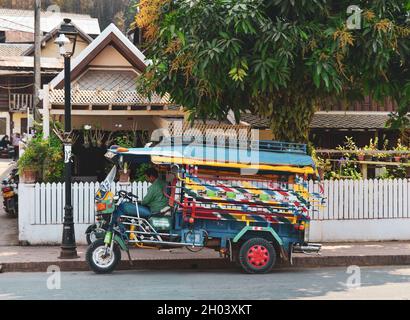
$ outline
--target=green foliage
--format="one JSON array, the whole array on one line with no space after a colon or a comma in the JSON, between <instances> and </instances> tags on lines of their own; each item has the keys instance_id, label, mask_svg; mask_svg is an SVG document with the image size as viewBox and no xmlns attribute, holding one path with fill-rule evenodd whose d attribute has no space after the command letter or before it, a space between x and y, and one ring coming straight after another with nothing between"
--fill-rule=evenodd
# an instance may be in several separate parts
<instances>
[{"instance_id":1,"label":"green foliage","mask_svg":"<svg viewBox=\"0 0 410 320\"><path fill-rule=\"evenodd\" d=\"M18 166L20 174L25 170L35 170L38 174L39 182L56 182L61 181L63 175L64 165L64 160L63 145L56 135L52 134L49 139L43 139L42 134L38 134L30 140L23 154L18 162Z\"/></svg>"},{"instance_id":2,"label":"green foliage","mask_svg":"<svg viewBox=\"0 0 410 320\"><path fill-rule=\"evenodd\" d=\"M394 178L403 179L407 177L407 175L406 168L402 165L395 167L387 167L382 174L381 174L376 178L383 179L396 179Z\"/></svg>"},{"instance_id":3,"label":"green foliage","mask_svg":"<svg viewBox=\"0 0 410 320\"><path fill-rule=\"evenodd\" d=\"M401 0L355 1L363 9L361 30L348 30L345 23L349 17L345 10L353 3L349 0L336 1L332 0L299 1L279 0L232 0L192 1L176 0L172 1L145 1L140 12L141 19L149 28L146 53L153 62L140 79L139 87L148 93L155 91L161 94L169 93L176 103L181 104L191 113L191 117L225 119L231 109L238 121L241 111L250 110L271 120L273 133L276 139L304 142L308 139L309 124L317 107L331 105L335 100L347 102L358 101L369 95L374 99L381 101L390 96L401 108L396 118L401 120L410 106L410 89L404 90L406 84L410 88L409 54L410 48L410 29L405 16L405 2Z\"/></svg>"},{"instance_id":4,"label":"green foliage","mask_svg":"<svg viewBox=\"0 0 410 320\"><path fill-rule=\"evenodd\" d=\"M135 147L134 137L130 134L129 134L126 133L119 136L115 139L115 143L120 146L126 148L131 148Z\"/></svg>"},{"instance_id":5,"label":"green foliage","mask_svg":"<svg viewBox=\"0 0 410 320\"><path fill-rule=\"evenodd\" d=\"M140 163L142 164L138 165L135 172L134 181L142 181L140 182L146 181L145 175L145 171L149 168L151 167L151 165L147 163Z\"/></svg>"},{"instance_id":6,"label":"green foliage","mask_svg":"<svg viewBox=\"0 0 410 320\"><path fill-rule=\"evenodd\" d=\"M401 142L401 139L398 139L396 146L395 145L394 150L399 152L399 153L403 151L409 151L409 147L405 145Z\"/></svg>"}]
</instances>

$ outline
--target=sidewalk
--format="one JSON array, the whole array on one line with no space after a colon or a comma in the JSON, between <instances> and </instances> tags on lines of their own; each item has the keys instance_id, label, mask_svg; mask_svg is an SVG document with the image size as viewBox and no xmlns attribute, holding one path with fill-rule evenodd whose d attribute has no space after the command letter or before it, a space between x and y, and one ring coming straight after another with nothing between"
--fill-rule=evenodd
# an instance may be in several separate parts
<instances>
[{"instance_id":1,"label":"sidewalk","mask_svg":"<svg viewBox=\"0 0 410 320\"><path fill-rule=\"evenodd\" d=\"M293 260L295 268L314 267L347 266L352 265L366 266L389 265L405 265L410 264L410 242L393 242L340 243L324 244L320 255L311 255L295 254ZM197 253L193 253L185 249L158 250L154 249L132 249L131 254L133 261L133 267L129 264L126 253L122 251L122 261L118 269L214 269L235 268L229 261L219 258L219 253L209 249L205 249ZM72 260L62 260L58 259L60 248L55 246L51 247L29 246L0 246L0 267L2 272L45 272L50 265L59 265L62 271L85 271L89 270L84 258L86 247L77 247L80 258Z\"/></svg>"}]
</instances>

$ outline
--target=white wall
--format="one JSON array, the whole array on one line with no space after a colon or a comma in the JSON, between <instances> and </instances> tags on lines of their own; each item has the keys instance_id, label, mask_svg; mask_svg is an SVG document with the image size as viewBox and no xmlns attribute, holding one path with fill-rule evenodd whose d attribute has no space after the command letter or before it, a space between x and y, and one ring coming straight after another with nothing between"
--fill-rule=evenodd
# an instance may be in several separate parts
<instances>
[{"instance_id":1,"label":"white wall","mask_svg":"<svg viewBox=\"0 0 410 320\"><path fill-rule=\"evenodd\" d=\"M22 220L19 215L19 241L26 241L32 245L55 245L60 244L62 240L63 226L62 224L56 225L33 225L25 223L23 218ZM89 224L75 224L75 236L77 245L86 245L85 232Z\"/></svg>"},{"instance_id":2,"label":"white wall","mask_svg":"<svg viewBox=\"0 0 410 320\"><path fill-rule=\"evenodd\" d=\"M338 220L316 221L311 221L309 241L314 242L338 242L361 241L377 241L400 240L410 240L410 218L405 218L403 219L398 218L394 219L380 219L358 220Z\"/></svg>"}]
</instances>

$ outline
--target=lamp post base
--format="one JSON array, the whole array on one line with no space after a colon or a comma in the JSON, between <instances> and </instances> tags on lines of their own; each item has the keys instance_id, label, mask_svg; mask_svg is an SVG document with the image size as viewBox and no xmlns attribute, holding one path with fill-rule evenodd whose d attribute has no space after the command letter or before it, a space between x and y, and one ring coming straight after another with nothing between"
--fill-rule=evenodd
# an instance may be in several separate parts
<instances>
[{"instance_id":1,"label":"lamp post base","mask_svg":"<svg viewBox=\"0 0 410 320\"><path fill-rule=\"evenodd\" d=\"M72 248L66 248L62 247L60 253L59 259L75 259L80 258L77 253L76 247Z\"/></svg>"}]
</instances>

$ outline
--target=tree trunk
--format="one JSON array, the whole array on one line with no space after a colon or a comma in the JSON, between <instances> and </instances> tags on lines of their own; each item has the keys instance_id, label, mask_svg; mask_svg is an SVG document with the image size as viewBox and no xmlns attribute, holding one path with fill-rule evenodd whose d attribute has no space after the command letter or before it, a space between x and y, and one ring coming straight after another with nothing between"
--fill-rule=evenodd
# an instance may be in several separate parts
<instances>
[{"instance_id":1,"label":"tree trunk","mask_svg":"<svg viewBox=\"0 0 410 320\"><path fill-rule=\"evenodd\" d=\"M303 143L309 143L309 136L310 124L313 118L316 108L316 103L311 99L296 99L297 95L290 95L290 94L280 100L275 97L259 97L254 104L255 112L265 116L270 119L272 132L275 140L281 141Z\"/></svg>"}]
</instances>

